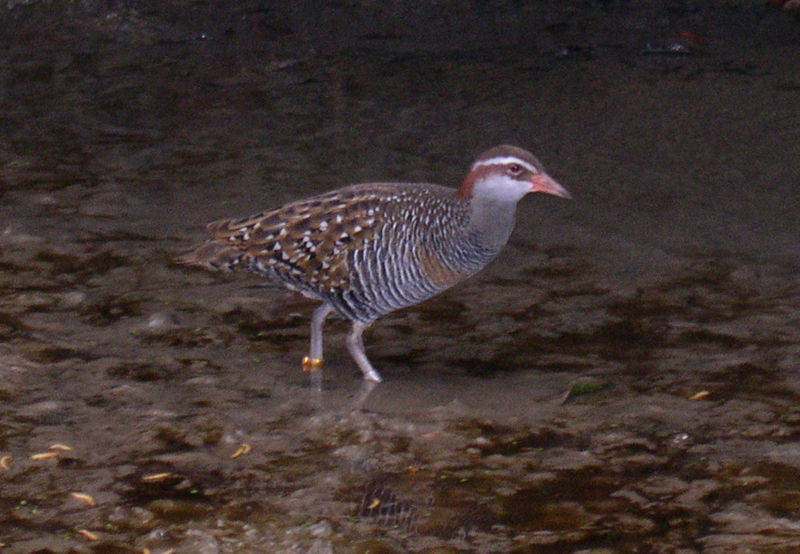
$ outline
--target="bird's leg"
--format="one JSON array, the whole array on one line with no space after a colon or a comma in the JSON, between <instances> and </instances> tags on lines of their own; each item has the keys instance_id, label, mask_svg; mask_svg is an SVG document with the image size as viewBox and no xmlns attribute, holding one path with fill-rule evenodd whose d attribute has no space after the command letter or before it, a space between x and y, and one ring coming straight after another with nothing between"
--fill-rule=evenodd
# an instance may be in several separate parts
<instances>
[{"instance_id":1,"label":"bird's leg","mask_svg":"<svg viewBox=\"0 0 800 554\"><path fill-rule=\"evenodd\" d=\"M351 332L347 335L346 344L351 356L363 373L365 380L377 382L381 382L382 380L379 374L372 366L365 353L362 336L363 331L369 325L354 321L352 327Z\"/></svg>"},{"instance_id":2,"label":"bird's leg","mask_svg":"<svg viewBox=\"0 0 800 554\"><path fill-rule=\"evenodd\" d=\"M309 355L303 358L302 365L304 371L313 371L318 370L322 367L323 361L323 326L325 321L329 314L333 311L333 307L329 303L324 303L313 311L310 328L310 348Z\"/></svg>"},{"instance_id":3,"label":"bird's leg","mask_svg":"<svg viewBox=\"0 0 800 554\"><path fill-rule=\"evenodd\" d=\"M358 394L350 405L352 411L358 411L362 410L364 405L375 388L378 384L378 382L364 379L358 393Z\"/></svg>"}]
</instances>

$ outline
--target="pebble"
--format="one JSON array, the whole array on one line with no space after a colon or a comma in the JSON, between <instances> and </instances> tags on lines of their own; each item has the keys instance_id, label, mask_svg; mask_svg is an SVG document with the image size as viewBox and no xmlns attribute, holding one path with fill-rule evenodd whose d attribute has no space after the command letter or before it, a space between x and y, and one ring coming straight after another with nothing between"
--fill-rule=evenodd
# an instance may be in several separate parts
<instances>
[{"instance_id":1,"label":"pebble","mask_svg":"<svg viewBox=\"0 0 800 554\"><path fill-rule=\"evenodd\" d=\"M177 318L174 314L167 312L157 312L149 316L146 325L147 329L151 331L155 331L172 328L178 324Z\"/></svg>"},{"instance_id":2,"label":"pebble","mask_svg":"<svg viewBox=\"0 0 800 554\"><path fill-rule=\"evenodd\" d=\"M46 424L50 421L56 420L60 412L66 409L66 403L52 400L46 400L30 404L22 408L17 411L17 416L21 418L31 420L42 424Z\"/></svg>"},{"instance_id":3,"label":"pebble","mask_svg":"<svg viewBox=\"0 0 800 554\"><path fill-rule=\"evenodd\" d=\"M74 309L85 303L87 297L86 293L79 291L70 291L59 296L59 307L67 309Z\"/></svg>"}]
</instances>

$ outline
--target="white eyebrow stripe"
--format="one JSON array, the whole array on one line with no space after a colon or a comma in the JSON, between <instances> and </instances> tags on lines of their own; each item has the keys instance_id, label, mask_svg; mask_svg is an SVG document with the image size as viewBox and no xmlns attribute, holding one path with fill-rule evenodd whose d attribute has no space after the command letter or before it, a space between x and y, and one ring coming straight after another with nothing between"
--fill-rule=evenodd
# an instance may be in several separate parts
<instances>
[{"instance_id":1,"label":"white eyebrow stripe","mask_svg":"<svg viewBox=\"0 0 800 554\"><path fill-rule=\"evenodd\" d=\"M529 163L522 160L514 156L507 156L503 157L495 157L475 162L472 167L473 169L479 167L490 165L507 165L515 163L520 165L532 172L536 173L539 170Z\"/></svg>"}]
</instances>

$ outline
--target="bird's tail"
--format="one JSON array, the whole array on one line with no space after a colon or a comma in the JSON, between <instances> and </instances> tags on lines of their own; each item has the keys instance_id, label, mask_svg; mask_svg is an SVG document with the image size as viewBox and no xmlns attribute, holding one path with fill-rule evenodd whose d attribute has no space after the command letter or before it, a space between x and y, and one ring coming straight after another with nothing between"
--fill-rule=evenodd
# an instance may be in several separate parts
<instances>
[{"instance_id":1,"label":"bird's tail","mask_svg":"<svg viewBox=\"0 0 800 554\"><path fill-rule=\"evenodd\" d=\"M215 271L234 271L241 263L246 256L246 252L233 246L226 242L209 240L191 251L174 259L179 264L187 266L198 266Z\"/></svg>"}]
</instances>

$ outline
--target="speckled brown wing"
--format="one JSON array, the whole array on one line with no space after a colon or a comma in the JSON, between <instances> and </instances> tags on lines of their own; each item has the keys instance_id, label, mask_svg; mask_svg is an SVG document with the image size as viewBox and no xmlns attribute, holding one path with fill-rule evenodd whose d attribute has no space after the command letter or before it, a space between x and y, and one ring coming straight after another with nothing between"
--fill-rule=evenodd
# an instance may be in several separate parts
<instances>
[{"instance_id":1,"label":"speckled brown wing","mask_svg":"<svg viewBox=\"0 0 800 554\"><path fill-rule=\"evenodd\" d=\"M231 257L230 249L241 252L243 268L281 278L290 284L300 281L312 288L331 291L348 288L350 273L348 254L359 249L374 236L376 229L385 218L396 196L396 185L367 184L356 185L311 198L291 203L277 209L238 219L225 219L208 224L208 230L220 251Z\"/></svg>"}]
</instances>

